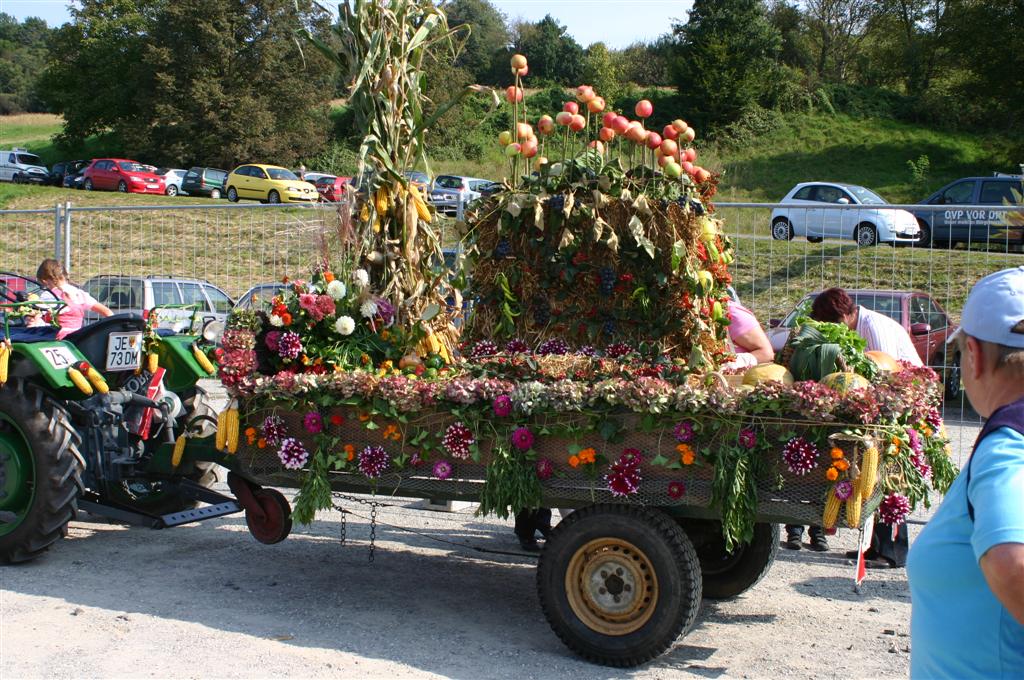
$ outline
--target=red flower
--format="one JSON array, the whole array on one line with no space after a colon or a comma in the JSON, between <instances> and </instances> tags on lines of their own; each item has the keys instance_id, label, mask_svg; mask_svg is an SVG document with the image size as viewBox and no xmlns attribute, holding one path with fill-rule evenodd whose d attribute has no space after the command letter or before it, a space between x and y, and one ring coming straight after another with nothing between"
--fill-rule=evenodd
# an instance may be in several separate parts
<instances>
[{"instance_id":1,"label":"red flower","mask_svg":"<svg viewBox=\"0 0 1024 680\"><path fill-rule=\"evenodd\" d=\"M330 416L330 423L335 426L341 426L344 422L344 418L339 414L334 414Z\"/></svg>"},{"instance_id":2,"label":"red flower","mask_svg":"<svg viewBox=\"0 0 1024 680\"><path fill-rule=\"evenodd\" d=\"M685 485L681 482L677 481L673 481L668 483L667 494L671 500L677 500L685 494L686 490Z\"/></svg>"}]
</instances>

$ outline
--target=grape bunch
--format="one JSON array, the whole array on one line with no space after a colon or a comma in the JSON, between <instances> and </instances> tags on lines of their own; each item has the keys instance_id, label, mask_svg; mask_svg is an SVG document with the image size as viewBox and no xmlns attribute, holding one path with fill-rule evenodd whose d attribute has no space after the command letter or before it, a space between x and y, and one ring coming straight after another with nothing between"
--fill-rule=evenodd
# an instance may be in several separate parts
<instances>
[{"instance_id":1,"label":"grape bunch","mask_svg":"<svg viewBox=\"0 0 1024 680\"><path fill-rule=\"evenodd\" d=\"M535 324L541 326L547 325L551 319L551 310L549 301L543 297L538 297L534 299L533 310L533 319Z\"/></svg>"},{"instance_id":2,"label":"grape bunch","mask_svg":"<svg viewBox=\"0 0 1024 680\"><path fill-rule=\"evenodd\" d=\"M510 257L512 253L512 247L508 238L502 237L497 243L494 249L493 254L494 258L498 259L502 259Z\"/></svg>"},{"instance_id":3,"label":"grape bunch","mask_svg":"<svg viewBox=\"0 0 1024 680\"><path fill-rule=\"evenodd\" d=\"M609 296L613 293L616 280L616 274L613 268L605 266L601 268L599 272L600 282L600 291L602 295Z\"/></svg>"}]
</instances>

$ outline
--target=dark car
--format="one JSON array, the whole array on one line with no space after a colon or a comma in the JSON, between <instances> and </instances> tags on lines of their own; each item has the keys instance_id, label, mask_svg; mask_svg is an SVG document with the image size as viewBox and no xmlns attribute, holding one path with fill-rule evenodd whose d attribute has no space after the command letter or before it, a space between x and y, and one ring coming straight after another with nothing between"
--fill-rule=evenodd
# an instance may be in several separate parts
<instances>
[{"instance_id":1,"label":"dark car","mask_svg":"<svg viewBox=\"0 0 1024 680\"><path fill-rule=\"evenodd\" d=\"M190 196L206 196L216 199L221 198L224 192L224 182L228 175L227 170L205 167L192 167L188 171L181 183L181 191Z\"/></svg>"},{"instance_id":2,"label":"dark car","mask_svg":"<svg viewBox=\"0 0 1024 680\"><path fill-rule=\"evenodd\" d=\"M65 186L65 179L69 176L78 174L91 164L89 160L75 160L73 161L65 161L59 162L53 165L47 177L46 184L59 187Z\"/></svg>"},{"instance_id":3,"label":"dark car","mask_svg":"<svg viewBox=\"0 0 1024 680\"><path fill-rule=\"evenodd\" d=\"M66 174L63 179L62 186L66 188L70 188L78 190L84 190L85 173L89 166L87 165L72 174Z\"/></svg>"},{"instance_id":4,"label":"dark car","mask_svg":"<svg viewBox=\"0 0 1024 680\"><path fill-rule=\"evenodd\" d=\"M1020 203L1020 196L1024 194L1024 175L995 175L987 177L971 177L959 179L943 187L922 201L920 205L935 206L971 206L945 209L911 211L917 218L922 230L919 246L933 243L937 246L953 246L959 243L983 243L1007 246L1024 246L1024 228L1008 226L1003 222L1006 211L990 209L991 207Z\"/></svg>"},{"instance_id":5,"label":"dark car","mask_svg":"<svg viewBox=\"0 0 1024 680\"><path fill-rule=\"evenodd\" d=\"M943 376L949 398L959 398L961 389L960 372L960 358L955 343L946 343L958 327L931 295L920 291L856 289L847 291L855 304L888 316L901 324L908 333L923 363L932 367ZM818 293L812 293L805 296L783 320L774 319L769 322L768 337L773 348L777 353L781 352L797 319L810 313L811 306Z\"/></svg>"}]
</instances>

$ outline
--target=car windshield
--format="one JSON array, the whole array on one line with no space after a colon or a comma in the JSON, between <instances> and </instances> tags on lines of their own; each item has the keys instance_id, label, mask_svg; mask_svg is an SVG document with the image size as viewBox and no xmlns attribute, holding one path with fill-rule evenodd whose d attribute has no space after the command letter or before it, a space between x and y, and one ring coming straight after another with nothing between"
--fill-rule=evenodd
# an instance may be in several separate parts
<instances>
[{"instance_id":1,"label":"car windshield","mask_svg":"<svg viewBox=\"0 0 1024 680\"><path fill-rule=\"evenodd\" d=\"M299 179L292 171L282 168L265 168L271 180L297 180Z\"/></svg>"},{"instance_id":2,"label":"car windshield","mask_svg":"<svg viewBox=\"0 0 1024 680\"><path fill-rule=\"evenodd\" d=\"M338 178L331 176L324 176L326 177L321 177L316 180L316 184L319 185L326 186L333 185Z\"/></svg>"},{"instance_id":3,"label":"car windshield","mask_svg":"<svg viewBox=\"0 0 1024 680\"><path fill-rule=\"evenodd\" d=\"M410 171L403 174L408 179L412 181L422 183L424 184L429 183L429 177L425 173L417 171Z\"/></svg>"},{"instance_id":4,"label":"car windshield","mask_svg":"<svg viewBox=\"0 0 1024 680\"><path fill-rule=\"evenodd\" d=\"M854 303L887 316L898 322L902 323L900 298L891 294L883 293L865 293L851 293L850 295ZM797 319L803 316L809 316L816 294L805 297L783 321L782 326L791 327L795 325Z\"/></svg>"},{"instance_id":5,"label":"car windshield","mask_svg":"<svg viewBox=\"0 0 1024 680\"><path fill-rule=\"evenodd\" d=\"M437 188L448 189L462 189L463 187L462 179L458 177L448 176L437 177L435 183Z\"/></svg>"},{"instance_id":6,"label":"car windshield","mask_svg":"<svg viewBox=\"0 0 1024 680\"><path fill-rule=\"evenodd\" d=\"M117 164L121 169L130 172L148 172L147 167L139 163L131 161L122 161Z\"/></svg>"},{"instance_id":7,"label":"car windshield","mask_svg":"<svg viewBox=\"0 0 1024 680\"><path fill-rule=\"evenodd\" d=\"M24 153L15 154L17 163L27 165L42 165L41 159L36 155Z\"/></svg>"},{"instance_id":8,"label":"car windshield","mask_svg":"<svg viewBox=\"0 0 1024 680\"><path fill-rule=\"evenodd\" d=\"M492 181L488 180L476 180L469 183L470 189L476 191L489 188L493 183Z\"/></svg>"},{"instance_id":9,"label":"car windshield","mask_svg":"<svg viewBox=\"0 0 1024 680\"><path fill-rule=\"evenodd\" d=\"M873 192L863 187L855 186L847 186L846 189L858 199L859 203L870 205L888 204L885 200Z\"/></svg>"}]
</instances>

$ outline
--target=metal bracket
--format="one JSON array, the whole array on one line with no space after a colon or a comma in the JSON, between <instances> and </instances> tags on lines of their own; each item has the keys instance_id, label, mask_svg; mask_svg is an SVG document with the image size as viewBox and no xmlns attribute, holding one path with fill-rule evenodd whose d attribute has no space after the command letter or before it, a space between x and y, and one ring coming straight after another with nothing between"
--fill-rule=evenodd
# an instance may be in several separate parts
<instances>
[{"instance_id":1,"label":"metal bracket","mask_svg":"<svg viewBox=\"0 0 1024 680\"><path fill-rule=\"evenodd\" d=\"M168 514L161 517L161 522L164 527L172 527L184 524L223 516L239 512L243 509L234 500L214 505L210 505L175 513Z\"/></svg>"}]
</instances>

